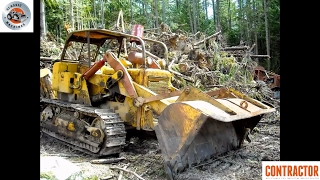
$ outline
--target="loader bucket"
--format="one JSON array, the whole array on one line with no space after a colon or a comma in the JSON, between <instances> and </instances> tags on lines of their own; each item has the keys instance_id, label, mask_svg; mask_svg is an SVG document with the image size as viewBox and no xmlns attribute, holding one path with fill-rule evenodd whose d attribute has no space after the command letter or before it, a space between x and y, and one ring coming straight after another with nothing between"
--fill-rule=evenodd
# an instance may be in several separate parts
<instances>
[{"instance_id":1,"label":"loader bucket","mask_svg":"<svg viewBox=\"0 0 320 180\"><path fill-rule=\"evenodd\" d=\"M156 134L165 163L165 168L168 179L173 179L174 176L184 170L213 157L241 147L242 142L247 136L249 131L253 129L261 119L263 115L274 111L275 109L255 100L245 96L244 95L240 98L232 93L232 98L215 99L208 95L194 88L189 88L180 95L176 102L169 105L162 111L155 129ZM237 92L236 95L243 95ZM224 95L229 93L224 93Z\"/></svg>"}]
</instances>

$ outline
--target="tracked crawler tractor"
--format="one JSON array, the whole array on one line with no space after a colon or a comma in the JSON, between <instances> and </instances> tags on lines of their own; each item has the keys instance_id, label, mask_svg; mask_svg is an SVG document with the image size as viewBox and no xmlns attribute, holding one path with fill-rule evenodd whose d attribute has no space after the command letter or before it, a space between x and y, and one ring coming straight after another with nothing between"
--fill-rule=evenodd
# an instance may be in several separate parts
<instances>
[{"instance_id":1,"label":"tracked crawler tractor","mask_svg":"<svg viewBox=\"0 0 320 180\"><path fill-rule=\"evenodd\" d=\"M173 179L176 174L192 166L212 157L238 148L247 137L249 131L253 129L260 120L264 114L274 111L272 107L250 98L234 90L222 88L214 91L204 92L192 87L187 87L182 90L177 89L171 85L172 74L168 66L167 49L162 42L146 39L141 36L128 34L102 29L88 29L90 30L73 31L68 35L60 61L54 63L52 70L46 69L40 69L40 125L42 132L60 140L67 145L94 156L102 156L120 153L125 142L126 134L126 125L145 131L155 131L164 160L164 164L168 179ZM161 44L165 50L164 58L160 59L145 50L145 41ZM121 57L120 52L124 50L125 41L130 41L132 45L127 57ZM105 48L115 44L117 41L119 45L116 52L106 51ZM102 55L98 52L105 51Z\"/></svg>"}]
</instances>

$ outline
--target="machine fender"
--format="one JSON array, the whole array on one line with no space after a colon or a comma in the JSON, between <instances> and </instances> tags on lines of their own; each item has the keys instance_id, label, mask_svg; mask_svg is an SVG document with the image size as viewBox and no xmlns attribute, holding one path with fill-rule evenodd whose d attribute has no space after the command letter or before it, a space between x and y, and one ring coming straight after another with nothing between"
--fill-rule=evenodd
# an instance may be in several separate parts
<instances>
[{"instance_id":1,"label":"machine fender","mask_svg":"<svg viewBox=\"0 0 320 180\"><path fill-rule=\"evenodd\" d=\"M132 81L128 72L121 62L119 60L115 55L115 54L111 52L107 52L105 56L109 65L116 71L122 70L123 72L123 78L120 79L120 81L124 86L126 90L130 97L134 98L134 99L138 97L137 93L133 85L133 81Z\"/></svg>"}]
</instances>

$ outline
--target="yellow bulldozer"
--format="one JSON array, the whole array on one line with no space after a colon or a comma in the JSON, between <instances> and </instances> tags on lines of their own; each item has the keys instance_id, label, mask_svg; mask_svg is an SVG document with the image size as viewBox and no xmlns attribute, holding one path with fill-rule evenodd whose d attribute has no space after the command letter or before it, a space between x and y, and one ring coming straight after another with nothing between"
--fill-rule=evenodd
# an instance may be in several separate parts
<instances>
[{"instance_id":1,"label":"yellow bulldozer","mask_svg":"<svg viewBox=\"0 0 320 180\"><path fill-rule=\"evenodd\" d=\"M264 114L276 111L273 107L258 101L232 89L221 88L217 90L204 92L196 88L188 86L181 90L174 87L171 82L174 74L167 70L168 60L166 47L163 43L138 36L104 29L86 29L72 32L68 34L60 60L54 62L52 69L40 69L40 128L42 132L59 140L69 146L93 156L101 156L119 154L126 142L126 127L132 127L138 130L155 132L164 161L164 166L168 179L174 179L175 175L195 165L221 154L241 147L244 140L248 138L248 134L257 124ZM146 51L145 44L146 40L163 45L165 54L163 59L148 58L151 53ZM133 43L130 51L126 57L120 56L125 41ZM103 50L108 45L115 45L114 41L118 45L116 50ZM105 53L101 54L101 48Z\"/></svg>"}]
</instances>

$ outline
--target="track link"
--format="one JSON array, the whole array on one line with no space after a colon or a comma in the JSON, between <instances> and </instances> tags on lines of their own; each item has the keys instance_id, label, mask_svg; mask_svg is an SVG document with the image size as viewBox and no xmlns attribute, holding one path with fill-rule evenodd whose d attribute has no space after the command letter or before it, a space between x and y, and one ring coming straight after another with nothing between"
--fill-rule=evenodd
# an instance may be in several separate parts
<instances>
[{"instance_id":1,"label":"track link","mask_svg":"<svg viewBox=\"0 0 320 180\"><path fill-rule=\"evenodd\" d=\"M42 127L42 132L62 142L72 148L90 155L93 156L102 156L106 155L117 154L121 152L123 144L125 146L126 132L125 127L123 122L117 113L116 113L111 109L104 109L77 104L70 103L66 102L62 102L58 100L46 99L41 100L45 107L49 106L53 108L53 109L59 107L62 111L62 109L69 112L77 112L82 114L88 116L95 118L101 118L104 124L104 129L102 129L105 135L104 139L101 145L97 147L79 140L73 138L67 137L51 130L40 124Z\"/></svg>"}]
</instances>

